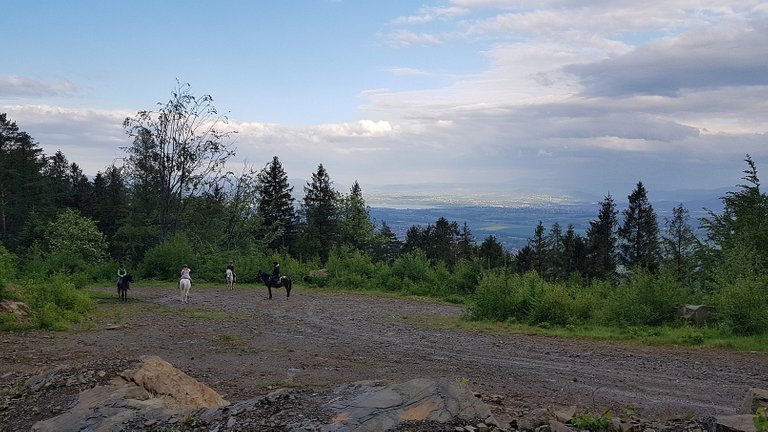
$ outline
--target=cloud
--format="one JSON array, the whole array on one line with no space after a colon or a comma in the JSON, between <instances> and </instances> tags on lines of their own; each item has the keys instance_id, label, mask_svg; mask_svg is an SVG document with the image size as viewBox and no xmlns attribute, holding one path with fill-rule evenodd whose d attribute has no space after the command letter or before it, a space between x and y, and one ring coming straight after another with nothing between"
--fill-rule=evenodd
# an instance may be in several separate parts
<instances>
[{"instance_id":1,"label":"cloud","mask_svg":"<svg viewBox=\"0 0 768 432\"><path fill-rule=\"evenodd\" d=\"M577 76L584 87L583 93L587 95L619 97L638 94L674 96L687 89L711 89L729 86L745 86L768 85L768 29L767 25L734 29L730 28L699 30L645 45L625 54L594 62L567 66L562 69Z\"/></svg>"},{"instance_id":2,"label":"cloud","mask_svg":"<svg viewBox=\"0 0 768 432\"><path fill-rule=\"evenodd\" d=\"M416 15L404 16L399 17L391 21L391 24L400 25L409 25L430 23L436 20L444 19L448 19L465 14L468 12L466 8L452 6L448 7L422 7Z\"/></svg>"},{"instance_id":3,"label":"cloud","mask_svg":"<svg viewBox=\"0 0 768 432\"><path fill-rule=\"evenodd\" d=\"M439 45L443 42L437 36L427 33L417 33L406 30L397 30L384 35L387 44L391 47L396 48L401 48L413 46L434 46Z\"/></svg>"},{"instance_id":4,"label":"cloud","mask_svg":"<svg viewBox=\"0 0 768 432\"><path fill-rule=\"evenodd\" d=\"M34 97L57 96L75 93L80 89L68 80L61 80L51 83L46 83L36 80L16 75L7 75L5 76L0 76L0 98L11 97Z\"/></svg>"},{"instance_id":5,"label":"cloud","mask_svg":"<svg viewBox=\"0 0 768 432\"><path fill-rule=\"evenodd\" d=\"M430 74L423 70L414 68L402 67L395 67L388 70L392 75L398 76L425 76Z\"/></svg>"}]
</instances>

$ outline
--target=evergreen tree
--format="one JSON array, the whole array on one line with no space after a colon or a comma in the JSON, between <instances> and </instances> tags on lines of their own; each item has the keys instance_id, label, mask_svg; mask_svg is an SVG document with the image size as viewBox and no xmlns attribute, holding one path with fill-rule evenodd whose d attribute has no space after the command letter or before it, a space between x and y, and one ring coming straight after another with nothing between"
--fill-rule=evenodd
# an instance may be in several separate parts
<instances>
[{"instance_id":1,"label":"evergreen tree","mask_svg":"<svg viewBox=\"0 0 768 432\"><path fill-rule=\"evenodd\" d=\"M624 224L619 228L618 235L620 240L619 255L621 264L628 269L638 267L651 272L657 272L659 265L660 254L659 239L659 230L656 215L648 199L647 194L642 182L638 182L637 186L628 197L628 208L624 210Z\"/></svg>"},{"instance_id":2,"label":"evergreen tree","mask_svg":"<svg viewBox=\"0 0 768 432\"><path fill-rule=\"evenodd\" d=\"M760 260L768 269L768 253L765 246L768 242L768 196L761 192L756 166L750 155L746 155L747 169L743 171L745 175L742 179L747 183L738 185L740 189L736 192L728 192L726 196L721 198L723 205L723 212L720 216L709 210L709 218L702 219L702 225L707 231L707 237L710 244L721 251L741 245L753 250L760 254Z\"/></svg>"},{"instance_id":3,"label":"evergreen tree","mask_svg":"<svg viewBox=\"0 0 768 432\"><path fill-rule=\"evenodd\" d=\"M382 224L375 237L373 253L375 259L382 262L392 263L397 257L402 247L402 243L386 222L382 220Z\"/></svg>"},{"instance_id":4,"label":"evergreen tree","mask_svg":"<svg viewBox=\"0 0 768 432\"><path fill-rule=\"evenodd\" d=\"M565 236L563 238L563 255L564 259L562 268L565 275L569 275L576 273L583 275L587 275L588 270L587 251L587 245L584 238L575 233L574 225L569 224L567 228Z\"/></svg>"},{"instance_id":5,"label":"evergreen tree","mask_svg":"<svg viewBox=\"0 0 768 432\"><path fill-rule=\"evenodd\" d=\"M615 274L616 266L616 247L617 239L616 234L618 213L612 196L609 193L600 204L600 208L597 220L591 221L587 233L587 259L589 271L587 276L591 278L606 279L611 277Z\"/></svg>"},{"instance_id":6,"label":"evergreen tree","mask_svg":"<svg viewBox=\"0 0 768 432\"><path fill-rule=\"evenodd\" d=\"M504 267L507 262L507 255L502 245L498 241L496 237L491 235L486 238L480 246L478 250L478 256L486 268L497 268Z\"/></svg>"},{"instance_id":7,"label":"evergreen tree","mask_svg":"<svg viewBox=\"0 0 768 432\"><path fill-rule=\"evenodd\" d=\"M457 222L449 222L446 218L442 217L436 221L435 225L428 225L426 232L426 249L427 257L437 262L444 262L450 269L454 266L458 260L458 242L459 230Z\"/></svg>"},{"instance_id":8,"label":"evergreen tree","mask_svg":"<svg viewBox=\"0 0 768 432\"><path fill-rule=\"evenodd\" d=\"M368 252L372 246L374 230L374 225L371 219L368 208L365 203L359 183L356 180L351 188L350 193L341 200L340 217L341 223L340 225L341 243L361 251Z\"/></svg>"},{"instance_id":9,"label":"evergreen tree","mask_svg":"<svg viewBox=\"0 0 768 432\"><path fill-rule=\"evenodd\" d=\"M29 134L20 130L15 122L10 121L5 113L0 113L0 242L11 251L30 245L21 242L18 236L27 220L30 213L36 210L41 211L47 206L47 191L42 174L45 162L42 150Z\"/></svg>"},{"instance_id":10,"label":"evergreen tree","mask_svg":"<svg viewBox=\"0 0 768 432\"><path fill-rule=\"evenodd\" d=\"M257 179L258 201L258 211L262 218L264 229L268 231L269 245L273 250L283 247L291 248L294 244L296 233L296 216L294 208L294 200L292 196L293 187L289 185L287 174L277 156L274 156L271 162L259 172Z\"/></svg>"},{"instance_id":11,"label":"evergreen tree","mask_svg":"<svg viewBox=\"0 0 768 432\"><path fill-rule=\"evenodd\" d=\"M543 225L542 221L539 221L535 229L533 239L529 239L528 244L531 250L531 258L532 268L543 278L548 267L548 257L549 247L547 239L546 230Z\"/></svg>"},{"instance_id":12,"label":"evergreen tree","mask_svg":"<svg viewBox=\"0 0 768 432\"><path fill-rule=\"evenodd\" d=\"M473 236L467 222L464 222L460 231L457 245L458 249L458 259L469 261L473 259L477 253L477 247Z\"/></svg>"},{"instance_id":13,"label":"evergreen tree","mask_svg":"<svg viewBox=\"0 0 768 432\"><path fill-rule=\"evenodd\" d=\"M129 192L120 168L112 165L103 173L99 172L95 177L93 183L93 200L92 217L97 221L97 225L100 231L103 232L111 248L110 253L116 258L121 259L114 247L114 237L129 211Z\"/></svg>"},{"instance_id":14,"label":"evergreen tree","mask_svg":"<svg viewBox=\"0 0 768 432\"><path fill-rule=\"evenodd\" d=\"M677 280L682 283L690 284L694 265L693 257L699 243L693 229L689 224L689 212L681 203L673 209L672 218L665 218L665 232L661 240L662 252L665 263L672 268Z\"/></svg>"},{"instance_id":15,"label":"evergreen tree","mask_svg":"<svg viewBox=\"0 0 768 432\"><path fill-rule=\"evenodd\" d=\"M556 221L550 229L546 239L546 243L548 247L547 256L547 262L545 270L544 278L551 281L556 281L563 280L567 273L564 268L566 260L564 238L560 224Z\"/></svg>"},{"instance_id":16,"label":"evergreen tree","mask_svg":"<svg viewBox=\"0 0 768 432\"><path fill-rule=\"evenodd\" d=\"M312 174L312 180L304 187L305 195L303 201L303 210L306 227L304 231L304 251L310 255L319 256L323 263L327 261L331 247L335 245L338 237L339 211L339 193L334 190L329 175L321 163L316 172Z\"/></svg>"}]
</instances>

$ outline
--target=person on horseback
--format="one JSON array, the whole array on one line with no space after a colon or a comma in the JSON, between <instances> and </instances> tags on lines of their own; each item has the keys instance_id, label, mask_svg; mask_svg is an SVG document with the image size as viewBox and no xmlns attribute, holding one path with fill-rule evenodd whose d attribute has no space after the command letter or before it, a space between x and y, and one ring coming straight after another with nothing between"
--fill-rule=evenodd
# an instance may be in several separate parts
<instances>
[{"instance_id":1,"label":"person on horseback","mask_svg":"<svg viewBox=\"0 0 768 432\"><path fill-rule=\"evenodd\" d=\"M123 262L121 262L119 268L117 272L117 281L118 287L121 283L123 278L127 275L127 271Z\"/></svg>"},{"instance_id":2,"label":"person on horseback","mask_svg":"<svg viewBox=\"0 0 768 432\"><path fill-rule=\"evenodd\" d=\"M191 270L187 264L184 264L182 269L181 272L181 279L189 279L191 285L192 281L190 274Z\"/></svg>"},{"instance_id":3,"label":"person on horseback","mask_svg":"<svg viewBox=\"0 0 768 432\"><path fill-rule=\"evenodd\" d=\"M234 268L234 264L232 260L231 259L228 263L226 268L229 270L231 270L233 274L233 276L235 275Z\"/></svg>"},{"instance_id":4,"label":"person on horseback","mask_svg":"<svg viewBox=\"0 0 768 432\"><path fill-rule=\"evenodd\" d=\"M279 284L280 280L280 275L279 264L276 260L273 264L273 269L271 277L271 281L275 284Z\"/></svg>"}]
</instances>

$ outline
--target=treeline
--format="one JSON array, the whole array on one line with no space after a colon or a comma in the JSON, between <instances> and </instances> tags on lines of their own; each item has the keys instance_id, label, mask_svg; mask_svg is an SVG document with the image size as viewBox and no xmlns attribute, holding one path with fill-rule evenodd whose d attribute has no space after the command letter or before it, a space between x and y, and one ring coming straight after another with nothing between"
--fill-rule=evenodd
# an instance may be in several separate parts
<instances>
[{"instance_id":1,"label":"treeline","mask_svg":"<svg viewBox=\"0 0 768 432\"><path fill-rule=\"evenodd\" d=\"M153 111L140 111L122 124L130 140L121 164L111 165L91 179L59 151L50 157L5 114L0 114L0 298L37 298L36 309L47 308L52 316L66 315L73 305L87 309L70 288L114 278L117 262L124 262L137 278L176 279L181 264L190 264L196 281L221 281L225 262L234 259L240 282L255 281L256 270L267 270L274 259L280 260L283 271L310 284L360 289L381 289L436 296L468 304L471 318L545 325L673 326L675 307L685 303L707 303L718 307L717 326L724 334L759 334L768 331L768 197L761 191L755 163L747 156L744 183L722 198L724 210L699 221L707 238L696 238L687 210L681 204L660 224L641 181L629 196L629 206L619 214L612 196L607 195L583 237L570 226L538 224L527 246L515 253L505 250L493 235L477 242L468 226L442 218L426 226L412 226L401 241L384 221L379 224L372 220L357 181L348 192L335 191L330 175L321 163L312 175L299 202L277 155L262 167L244 166L238 174L227 169L235 152L226 117L218 114L209 96L195 97L186 85L178 85L169 101ZM55 293L40 287L47 278L57 280Z\"/></svg>"}]
</instances>

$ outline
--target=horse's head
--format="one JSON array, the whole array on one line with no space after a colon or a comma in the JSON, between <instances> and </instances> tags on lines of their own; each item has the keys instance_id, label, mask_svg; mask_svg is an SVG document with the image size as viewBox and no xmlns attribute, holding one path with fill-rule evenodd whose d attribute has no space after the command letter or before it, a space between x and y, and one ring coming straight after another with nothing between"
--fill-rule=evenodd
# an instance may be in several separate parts
<instances>
[{"instance_id":1,"label":"horse's head","mask_svg":"<svg viewBox=\"0 0 768 432\"><path fill-rule=\"evenodd\" d=\"M132 274L128 273L129 274L125 274L127 275L123 277L124 281L129 282L129 283L134 281L133 280Z\"/></svg>"}]
</instances>

